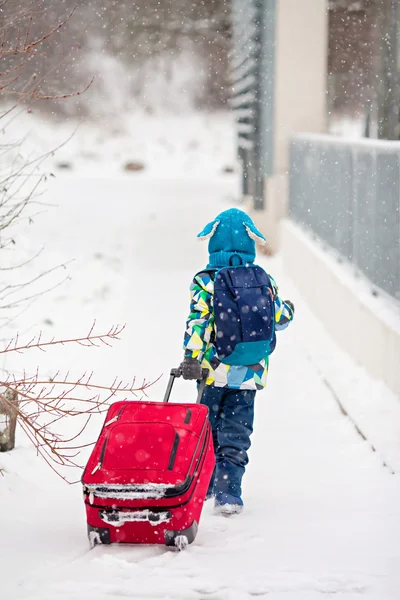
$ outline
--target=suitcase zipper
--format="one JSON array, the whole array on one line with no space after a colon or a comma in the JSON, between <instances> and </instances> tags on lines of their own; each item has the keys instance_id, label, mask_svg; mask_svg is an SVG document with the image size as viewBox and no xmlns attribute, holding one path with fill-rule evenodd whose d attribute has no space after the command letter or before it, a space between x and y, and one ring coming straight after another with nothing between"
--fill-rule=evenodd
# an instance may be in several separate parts
<instances>
[{"instance_id":1,"label":"suitcase zipper","mask_svg":"<svg viewBox=\"0 0 400 600\"><path fill-rule=\"evenodd\" d=\"M176 431L172 448L169 462L167 470L173 470L178 449L180 441L180 437L178 433Z\"/></svg>"},{"instance_id":2,"label":"suitcase zipper","mask_svg":"<svg viewBox=\"0 0 400 600\"><path fill-rule=\"evenodd\" d=\"M104 426L105 427L117 421L120 417L125 407L126 406L122 407L115 417L114 417L105 423Z\"/></svg>"},{"instance_id":3,"label":"suitcase zipper","mask_svg":"<svg viewBox=\"0 0 400 600\"><path fill-rule=\"evenodd\" d=\"M105 452L108 439L107 437L104 441L101 451L99 459L99 461L92 471L91 474L92 475L102 468L102 464L104 459Z\"/></svg>"},{"instance_id":4,"label":"suitcase zipper","mask_svg":"<svg viewBox=\"0 0 400 600\"><path fill-rule=\"evenodd\" d=\"M171 497L178 496L182 494L187 492L191 485L193 477L189 477L179 486L175 486L175 488L170 488L173 490L170 494L166 493L166 497ZM201 440L208 423L208 418L204 422L191 462L189 468L189 473L193 466L194 461L200 445ZM199 455L198 463L200 462L202 453L203 453L207 437L206 435L201 449Z\"/></svg>"},{"instance_id":5,"label":"suitcase zipper","mask_svg":"<svg viewBox=\"0 0 400 600\"><path fill-rule=\"evenodd\" d=\"M99 461L92 471L91 473L92 475L102 468L102 465L104 458L108 438L105 439L100 455L99 460ZM105 427L117 421L120 417L122 413L125 408L125 406L123 406L119 411L116 416L111 419L104 424L104 428Z\"/></svg>"}]
</instances>

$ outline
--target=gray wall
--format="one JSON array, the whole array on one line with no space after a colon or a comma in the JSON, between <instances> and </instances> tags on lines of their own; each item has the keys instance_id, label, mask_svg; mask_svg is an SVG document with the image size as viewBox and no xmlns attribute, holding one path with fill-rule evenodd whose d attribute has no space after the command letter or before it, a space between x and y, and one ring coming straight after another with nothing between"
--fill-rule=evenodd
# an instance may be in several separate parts
<instances>
[{"instance_id":1,"label":"gray wall","mask_svg":"<svg viewBox=\"0 0 400 600\"><path fill-rule=\"evenodd\" d=\"M290 217L308 229L338 252L339 256L353 264L356 272L361 271L374 285L400 300L400 143L369 140L341 140L336 137L304 134L293 137L290 153Z\"/></svg>"}]
</instances>

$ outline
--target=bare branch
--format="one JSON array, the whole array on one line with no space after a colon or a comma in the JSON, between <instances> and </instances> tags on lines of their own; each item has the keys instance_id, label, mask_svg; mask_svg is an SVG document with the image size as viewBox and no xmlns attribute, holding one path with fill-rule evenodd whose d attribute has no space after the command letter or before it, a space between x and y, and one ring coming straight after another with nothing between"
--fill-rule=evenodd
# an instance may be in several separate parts
<instances>
[{"instance_id":1,"label":"bare branch","mask_svg":"<svg viewBox=\"0 0 400 600\"><path fill-rule=\"evenodd\" d=\"M64 345L72 343L76 343L83 346L90 347L99 345L95 342L102 342L109 346L109 344L106 340L120 340L120 334L125 330L125 325L120 326L118 325L111 327L109 331L105 334L93 334L95 320L88 335L81 337L59 340L55 340L53 339L47 342L41 342L41 333L26 344L18 345L18 335L13 341L12 339L3 350L0 350L0 355L12 352L22 352L34 348L42 350L50 346L60 345Z\"/></svg>"},{"instance_id":2,"label":"bare branch","mask_svg":"<svg viewBox=\"0 0 400 600\"><path fill-rule=\"evenodd\" d=\"M75 6L65 20L60 23L48 33L44 35L40 38L33 42L28 45L24 45L23 52L30 53L46 40L48 39L65 26L65 25L72 17L75 12L77 7ZM30 30L31 24L31 19L28 30ZM27 35L29 36L29 31L27 31Z\"/></svg>"},{"instance_id":3,"label":"bare branch","mask_svg":"<svg viewBox=\"0 0 400 600\"><path fill-rule=\"evenodd\" d=\"M63 378L58 372L49 380L41 379L38 369L34 375L23 374L19 379L12 375L0 381L0 413L7 414L19 422L21 428L35 448L37 455L47 463L51 469L66 481L72 483L65 474L65 468L80 467L77 458L81 450L93 444L81 440L82 435L86 430L93 416L104 413L116 396L123 394L124 399L134 399L138 393L146 394L146 390L155 382L144 381L142 385L137 385L134 377L130 383L124 382L116 376L110 386L93 382L93 373L83 373L78 379L71 379L68 372ZM4 352L18 352L34 348L53 346L57 344L80 343L85 340L89 346L93 346L93 340L117 339L124 327L112 326L106 334L94 334L94 323L85 338L66 339L43 342L40 333L24 345L20 344L18 335L6 345ZM63 436L59 428L64 419L75 419L76 426L73 432Z\"/></svg>"}]
</instances>

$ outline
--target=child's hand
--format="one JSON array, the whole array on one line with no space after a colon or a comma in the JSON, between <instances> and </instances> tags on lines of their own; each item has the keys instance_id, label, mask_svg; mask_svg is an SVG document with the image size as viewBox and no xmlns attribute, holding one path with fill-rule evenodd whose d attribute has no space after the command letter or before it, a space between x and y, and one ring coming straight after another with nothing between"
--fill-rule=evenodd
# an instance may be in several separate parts
<instances>
[{"instance_id":1,"label":"child's hand","mask_svg":"<svg viewBox=\"0 0 400 600\"><path fill-rule=\"evenodd\" d=\"M186 357L180 366L181 371L183 379L188 380L200 380L202 377L202 369L200 363L196 359L192 358Z\"/></svg>"}]
</instances>

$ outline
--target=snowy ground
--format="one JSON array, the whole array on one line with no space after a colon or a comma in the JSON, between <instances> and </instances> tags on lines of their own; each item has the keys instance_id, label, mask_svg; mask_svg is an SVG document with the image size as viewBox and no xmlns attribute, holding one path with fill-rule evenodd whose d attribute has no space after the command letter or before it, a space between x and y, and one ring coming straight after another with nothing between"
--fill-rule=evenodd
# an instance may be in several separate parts
<instances>
[{"instance_id":1,"label":"snowy ground","mask_svg":"<svg viewBox=\"0 0 400 600\"><path fill-rule=\"evenodd\" d=\"M232 116L225 112L208 113L176 112L167 112L152 114L134 109L124 117L116 111L115 116L78 122L72 120L54 121L44 115L26 112L14 113L8 118L3 119L2 126L6 128L6 140L17 142L23 140L23 153L36 155L58 149L46 164L47 168L57 175L61 172L107 177L123 175L126 163L131 162L141 163L145 169L139 175L170 178L187 172L192 176L202 177L204 173L218 175L227 167L235 168L235 158Z\"/></svg>"},{"instance_id":2,"label":"snowy ground","mask_svg":"<svg viewBox=\"0 0 400 600\"><path fill-rule=\"evenodd\" d=\"M296 304L296 322L280 336L278 348L271 361L269 385L257 398L256 427L245 486L246 512L230 519L212 515L212 506L206 505L197 540L185 553L175 554L158 547L98 547L90 552L86 538L84 509L79 486L68 486L41 463L20 433L16 451L0 456L0 464L6 471L0 482L1 520L0 553L1 597L7 600L106 600L124 598L158 600L248 600L259 597L271 600L313 600L334 596L344 600L399 600L400 591L400 482L400 411L398 402L382 384L373 381L333 344L282 270L279 259L259 259L278 281L283 296ZM21 232L23 253L30 253L45 243L45 250L28 269L36 271L75 259L67 268L70 279L27 309L17 320L18 330L26 337L42 328L44 336L70 336L88 331L95 317L100 331L116 323L127 323L122 340L111 349L67 348L45 354L29 353L2 367L33 371L38 364L47 375L60 368L78 375L94 368L97 379L110 384L116 374L125 379L164 376L150 391L151 399L161 399L170 367L180 362L183 328L188 306L188 285L194 271L204 266L206 247L194 238L204 223L222 209L231 206L237 194L237 175L221 174L220 166L233 160L226 143L216 152L221 136L213 132L190 165L169 168L166 154L158 173L156 160L146 173L120 174L115 163L82 161L74 171L60 172L46 196L55 206L39 216ZM361 423L376 452L360 437L351 421L341 414L334 396L338 396L356 422ZM174 398L179 401L194 399L193 385L178 381ZM190 122L182 135L199 139L202 129ZM99 421L87 432L90 437L100 425Z\"/></svg>"}]
</instances>

